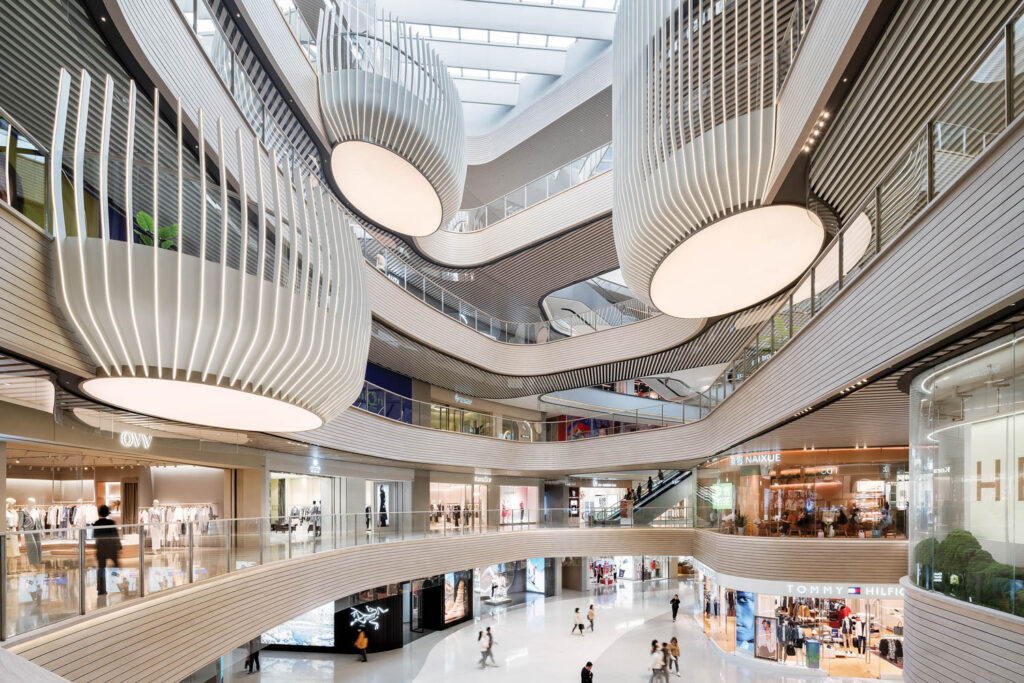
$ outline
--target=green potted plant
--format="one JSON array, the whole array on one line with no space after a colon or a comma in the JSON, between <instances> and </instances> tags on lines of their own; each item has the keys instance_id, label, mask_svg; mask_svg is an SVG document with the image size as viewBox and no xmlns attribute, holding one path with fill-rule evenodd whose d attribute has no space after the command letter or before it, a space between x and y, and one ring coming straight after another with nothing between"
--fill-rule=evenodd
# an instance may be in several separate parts
<instances>
[{"instance_id":1,"label":"green potted plant","mask_svg":"<svg viewBox=\"0 0 1024 683\"><path fill-rule=\"evenodd\" d=\"M159 247L163 249L175 250L179 230L177 222L155 230L153 216L144 211L137 211L135 218L134 232L141 243L147 246L153 246L155 239L159 241Z\"/></svg>"},{"instance_id":2,"label":"green potted plant","mask_svg":"<svg viewBox=\"0 0 1024 683\"><path fill-rule=\"evenodd\" d=\"M741 535L745 535L745 528L747 521L747 517L741 513L737 512L735 516L735 525L737 534Z\"/></svg>"}]
</instances>

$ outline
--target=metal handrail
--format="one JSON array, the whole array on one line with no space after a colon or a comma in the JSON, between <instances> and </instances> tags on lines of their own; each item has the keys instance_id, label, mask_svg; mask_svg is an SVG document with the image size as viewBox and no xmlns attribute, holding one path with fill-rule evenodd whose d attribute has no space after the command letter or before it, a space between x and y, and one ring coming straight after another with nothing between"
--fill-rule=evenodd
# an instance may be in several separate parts
<instances>
[{"instance_id":1,"label":"metal handrail","mask_svg":"<svg viewBox=\"0 0 1024 683\"><path fill-rule=\"evenodd\" d=\"M406 511L376 510L351 513L323 514L313 511L298 517L287 514L265 517L212 519L200 521L125 524L102 527L106 533L116 532L118 539L112 554L128 560L116 576L105 572L107 593L124 599L98 597L88 579L97 568L95 551L109 541L94 538L98 528L93 526L0 532L0 606L0 640L98 611L106 611L180 585L196 583L251 568L342 549L397 541L443 537L525 532L542 529L573 529L587 526L588 520L571 508L505 508L460 511L457 524L440 511ZM667 517L646 526L693 527L690 518ZM42 592L49 591L46 611L39 609ZM41 596L35 599L18 600L21 591ZM48 553L46 573L41 573L36 565L43 565L43 552ZM128 552L121 544L138 547ZM9 548L17 548L17 555L9 555Z\"/></svg>"},{"instance_id":2,"label":"metal handrail","mask_svg":"<svg viewBox=\"0 0 1024 683\"><path fill-rule=\"evenodd\" d=\"M599 166L606 153L613 150L613 144L609 142L594 149L553 170L549 171L510 191L492 201L480 206L458 211L451 221L440 229L448 232L465 234L483 231L497 223L589 181L612 170L612 167L600 172L590 173L587 177L562 189L552 193L549 186L545 188L545 197L533 203L527 203L528 188L543 180L548 180L552 175L571 168L574 164L586 160L596 153L601 152L594 170ZM475 212L484 212L484 223L478 227L472 227L468 229L460 229L457 225L467 223L469 216ZM504 204L504 209L501 216L494 221L490 221L487 217L487 208L501 200ZM508 200L513 194L523 192L523 203L518 209L510 213ZM613 164L613 160L608 163Z\"/></svg>"}]
</instances>

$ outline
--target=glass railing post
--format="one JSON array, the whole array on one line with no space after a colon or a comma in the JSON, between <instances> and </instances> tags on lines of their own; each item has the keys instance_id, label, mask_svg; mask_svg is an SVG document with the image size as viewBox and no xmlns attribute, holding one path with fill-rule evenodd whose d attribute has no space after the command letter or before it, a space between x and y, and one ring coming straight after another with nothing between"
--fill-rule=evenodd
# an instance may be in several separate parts
<instances>
[{"instance_id":1,"label":"glass railing post","mask_svg":"<svg viewBox=\"0 0 1024 683\"><path fill-rule=\"evenodd\" d=\"M188 564L187 571L187 583L194 583L194 541L193 528L191 524L187 524L187 541L188 545L187 560Z\"/></svg>"},{"instance_id":2,"label":"glass railing post","mask_svg":"<svg viewBox=\"0 0 1024 683\"><path fill-rule=\"evenodd\" d=\"M288 516L286 519L287 529L287 540L286 555L287 559L291 559L292 555L292 517Z\"/></svg>"},{"instance_id":3,"label":"glass railing post","mask_svg":"<svg viewBox=\"0 0 1024 683\"><path fill-rule=\"evenodd\" d=\"M140 598L145 596L145 540L146 536L143 524L138 524L138 558L139 564L138 587L138 594Z\"/></svg>"},{"instance_id":4,"label":"glass railing post","mask_svg":"<svg viewBox=\"0 0 1024 683\"><path fill-rule=\"evenodd\" d=\"M6 535L0 533L0 641L6 640L7 636L6 618L7 608L7 588L6 565L6 546L7 542Z\"/></svg>"},{"instance_id":5,"label":"glass railing post","mask_svg":"<svg viewBox=\"0 0 1024 683\"><path fill-rule=\"evenodd\" d=\"M926 142L926 188L927 192L926 197L929 202L934 198L935 194L935 121L929 121L925 124Z\"/></svg>"},{"instance_id":6,"label":"glass railing post","mask_svg":"<svg viewBox=\"0 0 1024 683\"><path fill-rule=\"evenodd\" d=\"M257 531L258 553L258 565L264 565L264 537L263 533L264 525L262 519L257 519ZM269 522L268 524L268 534L269 532Z\"/></svg>"},{"instance_id":7,"label":"glass railing post","mask_svg":"<svg viewBox=\"0 0 1024 683\"><path fill-rule=\"evenodd\" d=\"M78 536L78 552L79 580L78 584L79 590L79 614L84 615L86 611L85 594L86 574L85 551L85 529L79 529ZM6 590L6 586L3 586L4 590Z\"/></svg>"},{"instance_id":8,"label":"glass railing post","mask_svg":"<svg viewBox=\"0 0 1024 683\"><path fill-rule=\"evenodd\" d=\"M232 540L234 536L232 533L232 522L228 521L225 525L225 536L224 534L226 553L226 572L232 572Z\"/></svg>"},{"instance_id":9,"label":"glass railing post","mask_svg":"<svg viewBox=\"0 0 1024 683\"><path fill-rule=\"evenodd\" d=\"M1004 127L1008 127L1013 120L1015 114L1014 99L1014 87L1016 74L1014 48L1015 50L1014 21L1011 21L1006 24L1004 32L1005 55L1004 59L1005 71L1005 91L1004 95L1005 103L1005 123Z\"/></svg>"}]
</instances>

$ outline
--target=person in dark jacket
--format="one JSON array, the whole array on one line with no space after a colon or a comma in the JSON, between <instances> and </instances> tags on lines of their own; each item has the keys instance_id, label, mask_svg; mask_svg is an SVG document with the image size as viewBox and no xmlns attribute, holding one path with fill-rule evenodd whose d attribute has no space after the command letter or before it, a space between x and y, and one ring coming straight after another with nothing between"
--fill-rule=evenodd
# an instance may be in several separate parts
<instances>
[{"instance_id":1,"label":"person in dark jacket","mask_svg":"<svg viewBox=\"0 0 1024 683\"><path fill-rule=\"evenodd\" d=\"M94 522L93 536L95 540L96 557L98 569L97 574L97 596L103 596L107 595L106 584L106 568L108 559L112 561L114 568L119 568L118 556L122 548L118 531L113 521L109 519L110 510L108 506L102 504L98 509L99 519Z\"/></svg>"},{"instance_id":2,"label":"person in dark jacket","mask_svg":"<svg viewBox=\"0 0 1024 683\"><path fill-rule=\"evenodd\" d=\"M647 482L648 490L648 494L652 493L654 484L653 479L650 475Z\"/></svg>"},{"instance_id":3,"label":"person in dark jacket","mask_svg":"<svg viewBox=\"0 0 1024 683\"><path fill-rule=\"evenodd\" d=\"M672 621L675 622L676 620L680 604L680 599L676 593L670 601L671 610L672 616Z\"/></svg>"},{"instance_id":4,"label":"person in dark jacket","mask_svg":"<svg viewBox=\"0 0 1024 683\"><path fill-rule=\"evenodd\" d=\"M592 662L588 661L585 666L581 671L581 683L592 683L594 679L592 670L593 666Z\"/></svg>"}]
</instances>

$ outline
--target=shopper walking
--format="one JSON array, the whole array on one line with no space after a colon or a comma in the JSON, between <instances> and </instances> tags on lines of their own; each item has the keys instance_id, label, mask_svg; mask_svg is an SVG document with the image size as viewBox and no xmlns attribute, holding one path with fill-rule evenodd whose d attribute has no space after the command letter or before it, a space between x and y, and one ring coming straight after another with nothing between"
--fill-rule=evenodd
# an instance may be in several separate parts
<instances>
[{"instance_id":1,"label":"shopper walking","mask_svg":"<svg viewBox=\"0 0 1024 683\"><path fill-rule=\"evenodd\" d=\"M260 639L258 638L249 641L247 648L248 653L245 662L247 673L252 674L254 670L259 673L260 669L259 652L260 654Z\"/></svg>"},{"instance_id":2,"label":"shopper walking","mask_svg":"<svg viewBox=\"0 0 1024 683\"><path fill-rule=\"evenodd\" d=\"M651 651L649 659L649 667L652 672L648 683L653 683L666 680L665 661L664 653L658 644L656 639L652 641Z\"/></svg>"},{"instance_id":3,"label":"shopper walking","mask_svg":"<svg viewBox=\"0 0 1024 683\"><path fill-rule=\"evenodd\" d=\"M487 658L490 658L493 666L497 667L496 661L493 652L493 647L496 643L491 627L486 627L487 649L484 659L485 663Z\"/></svg>"},{"instance_id":4,"label":"shopper walking","mask_svg":"<svg viewBox=\"0 0 1024 683\"><path fill-rule=\"evenodd\" d=\"M680 604L680 600L678 594L675 594L670 601L671 610L672 616L672 621L675 622L676 621L679 608Z\"/></svg>"},{"instance_id":5,"label":"shopper walking","mask_svg":"<svg viewBox=\"0 0 1024 683\"><path fill-rule=\"evenodd\" d=\"M672 637L669 644L670 665L674 665L676 675L680 677L679 666L680 649L678 641L676 637Z\"/></svg>"},{"instance_id":6,"label":"shopper walking","mask_svg":"<svg viewBox=\"0 0 1024 683\"><path fill-rule=\"evenodd\" d=\"M571 634L575 634L576 630L578 629L581 636L585 635L584 634L584 629L583 616L580 612L580 609L577 607L574 612L574 622Z\"/></svg>"},{"instance_id":7,"label":"shopper walking","mask_svg":"<svg viewBox=\"0 0 1024 683\"><path fill-rule=\"evenodd\" d=\"M478 631L478 645L481 655L479 664L481 669L486 669L486 661L489 651L490 646L489 643L489 638L485 637L484 631Z\"/></svg>"},{"instance_id":8,"label":"shopper walking","mask_svg":"<svg viewBox=\"0 0 1024 683\"><path fill-rule=\"evenodd\" d=\"M581 683L593 683L593 671L592 673L593 665L589 660L581 671Z\"/></svg>"},{"instance_id":9,"label":"shopper walking","mask_svg":"<svg viewBox=\"0 0 1024 683\"><path fill-rule=\"evenodd\" d=\"M654 487L653 479L650 475L648 478L647 484L648 488L648 494L651 494L653 491L653 485Z\"/></svg>"},{"instance_id":10,"label":"shopper walking","mask_svg":"<svg viewBox=\"0 0 1024 683\"><path fill-rule=\"evenodd\" d=\"M588 612L586 616L589 623L589 628L593 633L594 629L595 611L593 604L590 604Z\"/></svg>"},{"instance_id":11,"label":"shopper walking","mask_svg":"<svg viewBox=\"0 0 1024 683\"><path fill-rule=\"evenodd\" d=\"M362 662L368 662L367 656L368 638L364 630L360 630L358 633L357 638L354 644L360 654Z\"/></svg>"},{"instance_id":12,"label":"shopper walking","mask_svg":"<svg viewBox=\"0 0 1024 683\"><path fill-rule=\"evenodd\" d=\"M101 505L98 509L99 518L93 523L93 537L95 541L95 550L98 570L96 583L98 596L107 596L106 581L106 568L108 559L112 562L115 569L119 568L118 556L122 548L118 531L113 521L109 519L110 510L107 505Z\"/></svg>"}]
</instances>

